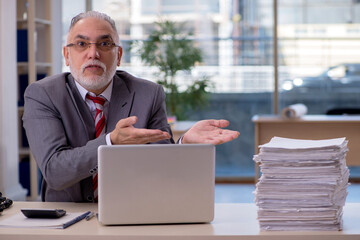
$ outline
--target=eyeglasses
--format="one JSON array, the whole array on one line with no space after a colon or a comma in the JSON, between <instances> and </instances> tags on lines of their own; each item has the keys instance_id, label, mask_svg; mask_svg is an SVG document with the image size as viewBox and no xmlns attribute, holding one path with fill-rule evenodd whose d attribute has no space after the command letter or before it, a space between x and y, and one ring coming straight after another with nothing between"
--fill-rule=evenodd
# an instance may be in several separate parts
<instances>
[{"instance_id":1,"label":"eyeglasses","mask_svg":"<svg viewBox=\"0 0 360 240\"><path fill-rule=\"evenodd\" d=\"M107 40L105 40L97 42L90 42L82 40L78 40L73 43L66 45L66 47L74 47L75 49L79 51L83 51L89 48L90 48L91 44L95 44L96 48L101 51L109 51L113 49L115 47L120 47L120 46L111 41Z\"/></svg>"}]
</instances>

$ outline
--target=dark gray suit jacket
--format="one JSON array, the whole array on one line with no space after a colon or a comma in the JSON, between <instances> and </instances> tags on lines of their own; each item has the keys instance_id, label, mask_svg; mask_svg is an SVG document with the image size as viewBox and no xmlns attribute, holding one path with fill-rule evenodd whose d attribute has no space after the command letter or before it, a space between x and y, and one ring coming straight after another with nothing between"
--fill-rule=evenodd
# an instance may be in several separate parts
<instances>
[{"instance_id":1,"label":"dark gray suit jacket","mask_svg":"<svg viewBox=\"0 0 360 240\"><path fill-rule=\"evenodd\" d=\"M33 83L25 90L25 106L23 121L31 151L43 175L41 195L43 201L68 201L77 202L92 201L93 197L91 170L97 166L97 148L101 145L106 145L105 135L95 138L94 120L86 104L77 89L71 73L63 73ZM123 71L118 71L113 79L113 87L108 116L106 120L106 133L112 132L119 120L131 116L138 116L138 121L134 126L138 128L159 129L171 133L170 127L167 122L165 106L165 95L162 87L152 82L137 78ZM157 143L174 143L173 139Z\"/></svg>"}]
</instances>

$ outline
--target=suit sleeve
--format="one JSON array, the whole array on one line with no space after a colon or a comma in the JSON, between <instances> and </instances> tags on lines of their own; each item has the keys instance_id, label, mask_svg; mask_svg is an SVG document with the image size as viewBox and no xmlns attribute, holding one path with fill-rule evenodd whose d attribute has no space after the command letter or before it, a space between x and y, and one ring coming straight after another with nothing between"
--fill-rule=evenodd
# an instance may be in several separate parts
<instances>
[{"instance_id":1,"label":"suit sleeve","mask_svg":"<svg viewBox=\"0 0 360 240\"><path fill-rule=\"evenodd\" d=\"M154 96L154 100L152 108L151 115L148 122L148 128L153 129L159 129L163 131L167 131L171 136L171 139L167 140L163 140L155 143L158 144L160 143L165 144L170 143L174 143L174 141L172 137L172 133L171 128L167 121L165 98L166 96L163 89L161 85L157 85L157 87L156 92Z\"/></svg>"},{"instance_id":2,"label":"suit sleeve","mask_svg":"<svg viewBox=\"0 0 360 240\"><path fill-rule=\"evenodd\" d=\"M98 146L105 144L105 136L85 142L84 146L74 147L69 144L67 133L70 129L65 129L65 125L61 116L53 102L54 96L50 97L49 95L40 84L32 84L26 89L25 96L25 105L23 119L23 123L32 153L39 167L48 186L55 190L62 190L79 182L83 179L91 176L90 169L97 166L97 150Z\"/></svg>"}]
</instances>

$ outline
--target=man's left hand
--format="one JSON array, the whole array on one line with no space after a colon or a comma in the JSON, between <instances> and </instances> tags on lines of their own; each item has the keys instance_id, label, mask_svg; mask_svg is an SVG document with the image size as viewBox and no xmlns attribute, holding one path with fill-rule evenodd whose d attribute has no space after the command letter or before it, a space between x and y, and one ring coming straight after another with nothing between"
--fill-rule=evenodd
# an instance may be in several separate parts
<instances>
[{"instance_id":1,"label":"man's left hand","mask_svg":"<svg viewBox=\"0 0 360 240\"><path fill-rule=\"evenodd\" d=\"M221 129L228 126L229 122L226 120L220 119L222 120L203 120L198 122L190 129L185 133L183 137L181 142L185 144L197 143L210 144L216 145L225 143L234 140L241 134L237 131L225 129Z\"/></svg>"}]
</instances>

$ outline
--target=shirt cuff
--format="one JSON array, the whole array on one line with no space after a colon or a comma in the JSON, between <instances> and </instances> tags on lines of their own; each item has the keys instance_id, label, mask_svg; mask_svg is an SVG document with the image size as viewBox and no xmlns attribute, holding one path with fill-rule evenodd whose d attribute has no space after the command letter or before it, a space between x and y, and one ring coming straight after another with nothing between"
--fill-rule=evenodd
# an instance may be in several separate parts
<instances>
[{"instance_id":1,"label":"shirt cuff","mask_svg":"<svg viewBox=\"0 0 360 240\"><path fill-rule=\"evenodd\" d=\"M112 143L110 138L110 134L109 132L106 136L106 144L110 146L112 145Z\"/></svg>"}]
</instances>

